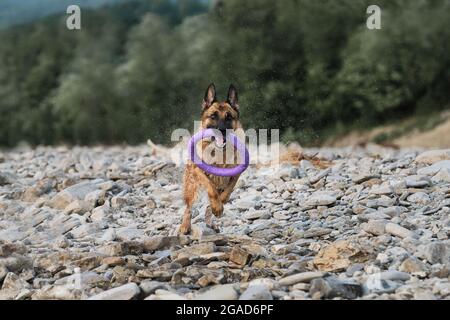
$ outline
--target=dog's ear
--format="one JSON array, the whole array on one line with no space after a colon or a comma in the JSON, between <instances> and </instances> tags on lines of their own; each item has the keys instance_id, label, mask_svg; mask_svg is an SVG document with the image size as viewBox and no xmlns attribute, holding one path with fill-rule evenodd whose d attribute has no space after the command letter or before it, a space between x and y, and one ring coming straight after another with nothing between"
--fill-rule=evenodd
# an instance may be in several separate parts
<instances>
[{"instance_id":1,"label":"dog's ear","mask_svg":"<svg viewBox=\"0 0 450 320\"><path fill-rule=\"evenodd\" d=\"M216 98L216 89L214 83L211 83L208 87L205 93L205 95L202 104L202 109L205 110L210 107L213 103L217 101Z\"/></svg>"},{"instance_id":2,"label":"dog's ear","mask_svg":"<svg viewBox=\"0 0 450 320\"><path fill-rule=\"evenodd\" d=\"M228 92L227 101L234 109L239 110L238 99L238 95L237 90L234 86L233 84L230 84Z\"/></svg>"}]
</instances>

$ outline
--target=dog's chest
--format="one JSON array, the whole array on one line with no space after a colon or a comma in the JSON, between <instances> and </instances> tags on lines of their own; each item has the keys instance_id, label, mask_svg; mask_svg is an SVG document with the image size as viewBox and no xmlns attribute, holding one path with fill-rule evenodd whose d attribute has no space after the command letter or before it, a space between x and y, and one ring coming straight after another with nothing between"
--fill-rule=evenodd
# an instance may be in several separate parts
<instances>
[{"instance_id":1,"label":"dog's chest","mask_svg":"<svg viewBox=\"0 0 450 320\"><path fill-rule=\"evenodd\" d=\"M209 174L207 174L208 178L212 181L218 191L221 192L224 190L229 183L230 179L230 177L222 177Z\"/></svg>"},{"instance_id":2,"label":"dog's chest","mask_svg":"<svg viewBox=\"0 0 450 320\"><path fill-rule=\"evenodd\" d=\"M204 141L202 144L202 150L205 152L202 152L203 160L207 163L214 166L224 168L234 167L238 162L238 156L234 149L228 145L224 148L215 148L211 142ZM206 174L212 183L213 182L219 192L223 191L229 183L231 177L225 177L217 176L210 174Z\"/></svg>"}]
</instances>

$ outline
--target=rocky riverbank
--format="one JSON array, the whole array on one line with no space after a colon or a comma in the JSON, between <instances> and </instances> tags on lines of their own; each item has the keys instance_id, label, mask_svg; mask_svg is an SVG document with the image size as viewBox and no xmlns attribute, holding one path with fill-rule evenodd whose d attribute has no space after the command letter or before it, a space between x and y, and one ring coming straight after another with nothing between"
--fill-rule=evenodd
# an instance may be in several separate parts
<instances>
[{"instance_id":1,"label":"rocky riverbank","mask_svg":"<svg viewBox=\"0 0 450 320\"><path fill-rule=\"evenodd\" d=\"M147 146L137 147L54 148L18 149L0 152L0 299L341 299L450 299L450 151L395 150L377 147L305 150L305 154L315 154L327 164L318 166L315 161L303 160L283 163L280 167L252 166L243 174L221 219L215 220L221 229L219 235L205 226L203 212L206 203L200 202L194 212L193 231L190 236L176 236L183 209L181 189L182 169L171 162L167 156L151 153Z\"/></svg>"}]
</instances>

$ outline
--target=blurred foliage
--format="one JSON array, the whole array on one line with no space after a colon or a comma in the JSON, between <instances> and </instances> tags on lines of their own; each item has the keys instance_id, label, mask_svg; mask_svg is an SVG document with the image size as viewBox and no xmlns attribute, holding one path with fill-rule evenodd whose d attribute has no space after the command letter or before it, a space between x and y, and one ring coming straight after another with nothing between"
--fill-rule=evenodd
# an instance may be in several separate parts
<instances>
[{"instance_id":1,"label":"blurred foliage","mask_svg":"<svg viewBox=\"0 0 450 320\"><path fill-rule=\"evenodd\" d=\"M450 0L379 0L378 4L382 9L382 30L369 30L366 26L366 9L371 3L365 0L292 0L212 1L209 5L200 0L131 0L99 9L82 9L82 31L69 31L65 26L65 14L0 31L0 145L12 146L24 140L34 144L73 143L82 144L105 143L140 143L149 137L156 142L167 143L174 128L183 127L193 130L193 120L198 119L204 90L210 82L215 82L221 98L225 98L227 85L234 83L239 89L243 124L249 128L280 128L285 141L298 140L303 143L316 143L328 135L358 127L372 126L409 116L448 107L450 99Z\"/></svg>"}]
</instances>

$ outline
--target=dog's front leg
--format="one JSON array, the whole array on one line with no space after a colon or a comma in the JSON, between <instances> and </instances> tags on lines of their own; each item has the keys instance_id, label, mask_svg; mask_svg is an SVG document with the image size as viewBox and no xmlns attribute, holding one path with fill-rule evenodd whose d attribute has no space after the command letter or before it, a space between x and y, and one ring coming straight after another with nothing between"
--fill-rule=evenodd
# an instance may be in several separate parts
<instances>
[{"instance_id":1,"label":"dog's front leg","mask_svg":"<svg viewBox=\"0 0 450 320\"><path fill-rule=\"evenodd\" d=\"M194 202L195 202L197 195L197 184L195 180L193 166L189 165L185 168L184 179L184 186L183 191L184 195L184 199L186 206L183 216L182 224L180 225L179 234L188 234L191 229L191 210Z\"/></svg>"},{"instance_id":2,"label":"dog's front leg","mask_svg":"<svg viewBox=\"0 0 450 320\"><path fill-rule=\"evenodd\" d=\"M241 175L236 175L238 176L233 176L229 181L229 182L225 188L220 195L220 199L223 204L227 203L228 202L232 192L233 192L235 186L240 176Z\"/></svg>"},{"instance_id":3,"label":"dog's front leg","mask_svg":"<svg viewBox=\"0 0 450 320\"><path fill-rule=\"evenodd\" d=\"M215 186L202 170L197 167L194 170L194 172L198 182L206 189L210 203L212 213L217 217L221 216L223 212L223 204L217 191Z\"/></svg>"}]
</instances>

